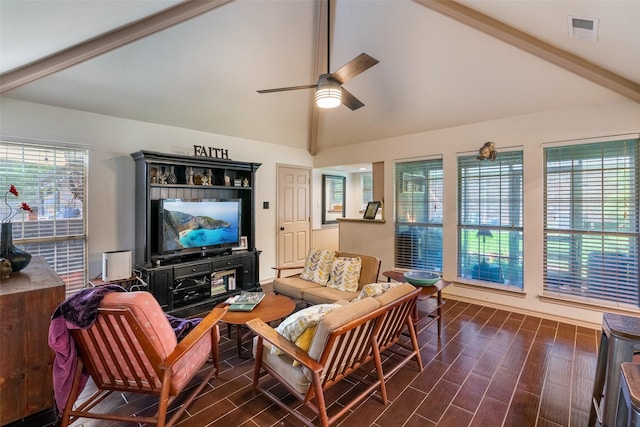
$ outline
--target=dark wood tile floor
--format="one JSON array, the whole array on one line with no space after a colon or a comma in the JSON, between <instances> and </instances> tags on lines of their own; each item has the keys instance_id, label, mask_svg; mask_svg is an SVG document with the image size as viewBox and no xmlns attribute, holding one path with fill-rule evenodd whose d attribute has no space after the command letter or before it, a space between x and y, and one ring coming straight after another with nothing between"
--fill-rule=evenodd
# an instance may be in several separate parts
<instances>
[{"instance_id":1,"label":"dark wood tile floor","mask_svg":"<svg viewBox=\"0 0 640 427\"><path fill-rule=\"evenodd\" d=\"M387 382L389 402L385 407L374 394L351 413L338 421L337 425L352 427L387 426L454 426L515 426L520 427L587 426L589 399L594 379L599 331L506 311L450 300L445 304L442 336L438 338L435 324L418 332L425 369L420 374L411 362ZM219 426L223 427L298 426L298 422L260 396L252 396L251 384L253 360L237 358L233 335L230 341L224 333L220 344L222 364L222 372L192 405L178 426L185 427ZM130 410L148 412L150 403L146 398L133 399L129 396L115 396L108 404L119 407L118 411ZM344 381L329 391L327 402L335 408L357 383ZM44 414L38 421L30 420L20 425L56 425L51 420L52 414ZM73 425L90 426L117 425L101 422L80 420Z\"/></svg>"}]
</instances>

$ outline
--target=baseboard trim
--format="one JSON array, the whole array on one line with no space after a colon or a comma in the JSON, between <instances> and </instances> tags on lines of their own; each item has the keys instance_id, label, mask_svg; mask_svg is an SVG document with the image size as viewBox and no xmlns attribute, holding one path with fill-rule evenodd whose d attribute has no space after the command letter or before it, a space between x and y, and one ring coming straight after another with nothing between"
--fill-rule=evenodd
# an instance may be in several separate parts
<instances>
[{"instance_id":1,"label":"baseboard trim","mask_svg":"<svg viewBox=\"0 0 640 427\"><path fill-rule=\"evenodd\" d=\"M597 330L601 330L601 324L577 320L573 318L553 315L546 313L533 310L528 310L508 305L490 302L489 301L466 297L458 295L447 295L445 290L442 294L445 298L462 302L508 311L554 321L560 322Z\"/></svg>"}]
</instances>

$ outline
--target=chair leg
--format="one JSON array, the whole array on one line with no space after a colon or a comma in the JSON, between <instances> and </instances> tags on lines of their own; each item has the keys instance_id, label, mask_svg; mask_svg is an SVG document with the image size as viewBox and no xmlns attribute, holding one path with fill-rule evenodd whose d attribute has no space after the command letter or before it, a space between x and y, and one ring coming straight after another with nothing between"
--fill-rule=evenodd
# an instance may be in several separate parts
<instances>
[{"instance_id":1,"label":"chair leg","mask_svg":"<svg viewBox=\"0 0 640 427\"><path fill-rule=\"evenodd\" d=\"M263 338L258 336L258 340L256 344L256 354L254 367L253 384L253 388L255 394L257 389L259 379L262 362L263 348Z\"/></svg>"},{"instance_id":2,"label":"chair leg","mask_svg":"<svg viewBox=\"0 0 640 427\"><path fill-rule=\"evenodd\" d=\"M422 372L423 368L420 352L420 348L418 343L414 325L412 319L408 318L406 323L408 328L413 347L415 352L415 355L418 366L419 371Z\"/></svg>"},{"instance_id":3,"label":"chair leg","mask_svg":"<svg viewBox=\"0 0 640 427\"><path fill-rule=\"evenodd\" d=\"M159 407L157 415L157 427L164 427L166 420L166 415L169 403L169 395L171 375L170 370L166 370L163 374L162 383L161 393L159 399Z\"/></svg>"},{"instance_id":4,"label":"chair leg","mask_svg":"<svg viewBox=\"0 0 640 427\"><path fill-rule=\"evenodd\" d=\"M82 374L83 365L80 359L78 357L76 363L76 368L74 374L71 391L70 391L67 402L63 411L61 423L61 427L67 427L70 423L70 413L77 398L79 394L79 386Z\"/></svg>"},{"instance_id":5,"label":"chair leg","mask_svg":"<svg viewBox=\"0 0 640 427\"><path fill-rule=\"evenodd\" d=\"M321 383L320 378L318 374L314 372L312 382L314 390L316 400L317 404L318 415L320 419L322 427L329 427L329 421L323 392Z\"/></svg>"},{"instance_id":6,"label":"chair leg","mask_svg":"<svg viewBox=\"0 0 640 427\"><path fill-rule=\"evenodd\" d=\"M218 344L220 337L219 328L216 324L211 330L211 348L212 360L215 370L215 375L216 377L220 374L219 365L219 351Z\"/></svg>"},{"instance_id":7,"label":"chair leg","mask_svg":"<svg viewBox=\"0 0 640 427\"><path fill-rule=\"evenodd\" d=\"M182 404L172 415L170 419L166 422L166 426L169 427L173 426L180 418L182 415L195 399L199 396L206 385L214 376L216 372L215 368L211 368L205 379L198 385L193 388L188 394L186 398ZM167 408L173 403L175 396L174 398L168 399L168 403Z\"/></svg>"},{"instance_id":8,"label":"chair leg","mask_svg":"<svg viewBox=\"0 0 640 427\"><path fill-rule=\"evenodd\" d=\"M374 360L379 382L380 384L380 389L382 397L383 404L386 405L388 401L384 373L382 366L378 343L374 342L373 349ZM375 341L375 336L373 339Z\"/></svg>"}]
</instances>

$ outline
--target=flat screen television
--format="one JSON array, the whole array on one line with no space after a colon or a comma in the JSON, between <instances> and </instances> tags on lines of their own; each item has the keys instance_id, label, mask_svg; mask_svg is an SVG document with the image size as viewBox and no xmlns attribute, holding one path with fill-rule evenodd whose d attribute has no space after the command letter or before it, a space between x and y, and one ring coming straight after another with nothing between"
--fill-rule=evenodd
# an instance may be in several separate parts
<instances>
[{"instance_id":1,"label":"flat screen television","mask_svg":"<svg viewBox=\"0 0 640 427\"><path fill-rule=\"evenodd\" d=\"M240 199L222 200L201 199L193 200L171 199L162 199L160 205L160 231L158 248L161 255L174 254L186 254L199 251L207 253L222 249L240 246L241 230L241 203Z\"/></svg>"}]
</instances>

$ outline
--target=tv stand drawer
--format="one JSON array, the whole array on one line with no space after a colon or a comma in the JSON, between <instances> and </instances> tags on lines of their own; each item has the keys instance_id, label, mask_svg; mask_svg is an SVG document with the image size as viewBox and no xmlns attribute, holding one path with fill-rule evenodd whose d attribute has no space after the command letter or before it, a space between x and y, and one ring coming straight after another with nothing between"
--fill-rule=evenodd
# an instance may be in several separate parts
<instances>
[{"instance_id":1,"label":"tv stand drawer","mask_svg":"<svg viewBox=\"0 0 640 427\"><path fill-rule=\"evenodd\" d=\"M210 264L208 261L200 263L188 265L186 266L174 267L174 276L175 280L188 277L210 273Z\"/></svg>"},{"instance_id":2,"label":"tv stand drawer","mask_svg":"<svg viewBox=\"0 0 640 427\"><path fill-rule=\"evenodd\" d=\"M225 257L213 259L211 265L212 271L224 270L241 267L243 266L243 261L242 256L234 255Z\"/></svg>"}]
</instances>

